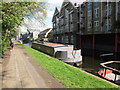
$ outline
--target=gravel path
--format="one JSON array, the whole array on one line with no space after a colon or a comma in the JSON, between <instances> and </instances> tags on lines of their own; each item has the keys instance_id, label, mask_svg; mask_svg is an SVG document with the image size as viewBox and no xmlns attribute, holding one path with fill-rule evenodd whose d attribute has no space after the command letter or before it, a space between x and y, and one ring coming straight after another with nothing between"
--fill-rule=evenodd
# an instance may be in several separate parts
<instances>
[{"instance_id":1,"label":"gravel path","mask_svg":"<svg viewBox=\"0 0 120 90\"><path fill-rule=\"evenodd\" d=\"M61 88L65 87L61 84L51 76L43 69L34 62L34 60L28 60L32 58L25 52L21 46L15 45L15 47L11 50L11 54L10 59L7 65L6 64L5 68L3 64L4 70L3 68L2 74L3 78L2 76L2 88Z\"/></svg>"}]
</instances>

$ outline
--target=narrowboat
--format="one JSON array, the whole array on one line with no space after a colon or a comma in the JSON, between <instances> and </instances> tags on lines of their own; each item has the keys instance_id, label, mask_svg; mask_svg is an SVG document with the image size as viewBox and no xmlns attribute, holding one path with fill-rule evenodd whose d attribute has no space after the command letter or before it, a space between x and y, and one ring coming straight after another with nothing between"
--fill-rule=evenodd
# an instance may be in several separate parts
<instances>
[{"instance_id":1,"label":"narrowboat","mask_svg":"<svg viewBox=\"0 0 120 90\"><path fill-rule=\"evenodd\" d=\"M74 49L73 45L67 45L55 43L45 42L33 42L32 44L32 48L33 48L47 54L56 58L66 63L73 65L78 66L82 64L82 61L81 50L74 50Z\"/></svg>"},{"instance_id":2,"label":"narrowboat","mask_svg":"<svg viewBox=\"0 0 120 90\"><path fill-rule=\"evenodd\" d=\"M110 61L102 63L101 62L101 66L105 69L100 69L102 70L98 71L98 75L106 79L107 80L108 80L117 84L120 85L120 61Z\"/></svg>"}]
</instances>

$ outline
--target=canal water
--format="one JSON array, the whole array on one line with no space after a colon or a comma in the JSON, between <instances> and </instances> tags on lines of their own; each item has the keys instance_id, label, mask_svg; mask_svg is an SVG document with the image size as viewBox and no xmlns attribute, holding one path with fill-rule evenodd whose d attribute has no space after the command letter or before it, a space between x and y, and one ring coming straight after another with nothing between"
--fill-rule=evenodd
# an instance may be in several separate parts
<instances>
[{"instance_id":1,"label":"canal water","mask_svg":"<svg viewBox=\"0 0 120 90\"><path fill-rule=\"evenodd\" d=\"M30 47L32 46L32 42L28 43L23 44L27 46Z\"/></svg>"},{"instance_id":2,"label":"canal water","mask_svg":"<svg viewBox=\"0 0 120 90\"><path fill-rule=\"evenodd\" d=\"M86 71L95 75L97 75L97 72L101 69L103 69L101 65L99 64L105 62L106 61L101 59L101 58L87 57L83 57L82 61L83 61L81 66L80 67L81 69Z\"/></svg>"}]
</instances>

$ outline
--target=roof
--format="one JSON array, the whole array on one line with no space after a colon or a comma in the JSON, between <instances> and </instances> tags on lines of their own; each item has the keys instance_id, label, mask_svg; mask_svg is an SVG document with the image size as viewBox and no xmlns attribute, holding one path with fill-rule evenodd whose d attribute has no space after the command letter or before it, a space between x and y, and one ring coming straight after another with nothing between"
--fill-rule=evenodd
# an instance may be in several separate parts
<instances>
[{"instance_id":1,"label":"roof","mask_svg":"<svg viewBox=\"0 0 120 90\"><path fill-rule=\"evenodd\" d=\"M60 12L59 8L57 7L56 7L53 15L52 22L54 19L55 14Z\"/></svg>"},{"instance_id":2,"label":"roof","mask_svg":"<svg viewBox=\"0 0 120 90\"><path fill-rule=\"evenodd\" d=\"M75 3L76 3L76 7L77 6L83 3L83 1L79 0L70 0L70 1L75 7Z\"/></svg>"},{"instance_id":3,"label":"roof","mask_svg":"<svg viewBox=\"0 0 120 90\"><path fill-rule=\"evenodd\" d=\"M60 11L61 7L57 7L59 6L55 7L57 8L60 13Z\"/></svg>"},{"instance_id":4,"label":"roof","mask_svg":"<svg viewBox=\"0 0 120 90\"><path fill-rule=\"evenodd\" d=\"M46 29L40 32L39 34L43 34L47 32L53 28L49 28L47 29Z\"/></svg>"},{"instance_id":5,"label":"roof","mask_svg":"<svg viewBox=\"0 0 120 90\"><path fill-rule=\"evenodd\" d=\"M81 0L64 0L61 6L61 10L60 8L61 11L63 5L64 5L65 2L69 2L74 6L72 7L77 7L82 3L84 3L79 1Z\"/></svg>"}]
</instances>

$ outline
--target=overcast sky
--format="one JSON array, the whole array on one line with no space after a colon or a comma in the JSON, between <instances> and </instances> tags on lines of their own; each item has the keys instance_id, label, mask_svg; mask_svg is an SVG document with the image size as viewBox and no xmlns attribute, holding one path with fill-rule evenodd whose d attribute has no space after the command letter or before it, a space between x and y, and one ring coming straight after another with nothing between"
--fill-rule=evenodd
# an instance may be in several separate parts
<instances>
[{"instance_id":1,"label":"overcast sky","mask_svg":"<svg viewBox=\"0 0 120 90\"><path fill-rule=\"evenodd\" d=\"M31 20L27 18L26 17L24 21L25 23L26 24L20 27L21 32L26 32L27 30L26 31L27 28L36 29L41 31L48 28L52 28L52 18L54 13L55 7L61 7L61 6L63 2L63 0L46 0L46 1L48 4L47 12L47 16L45 20L45 26L42 26L40 22L38 22L40 21L34 18L31 18ZM86 0L70 0L72 2L76 2L81 3ZM37 15L41 15L41 13L37 13Z\"/></svg>"}]
</instances>

